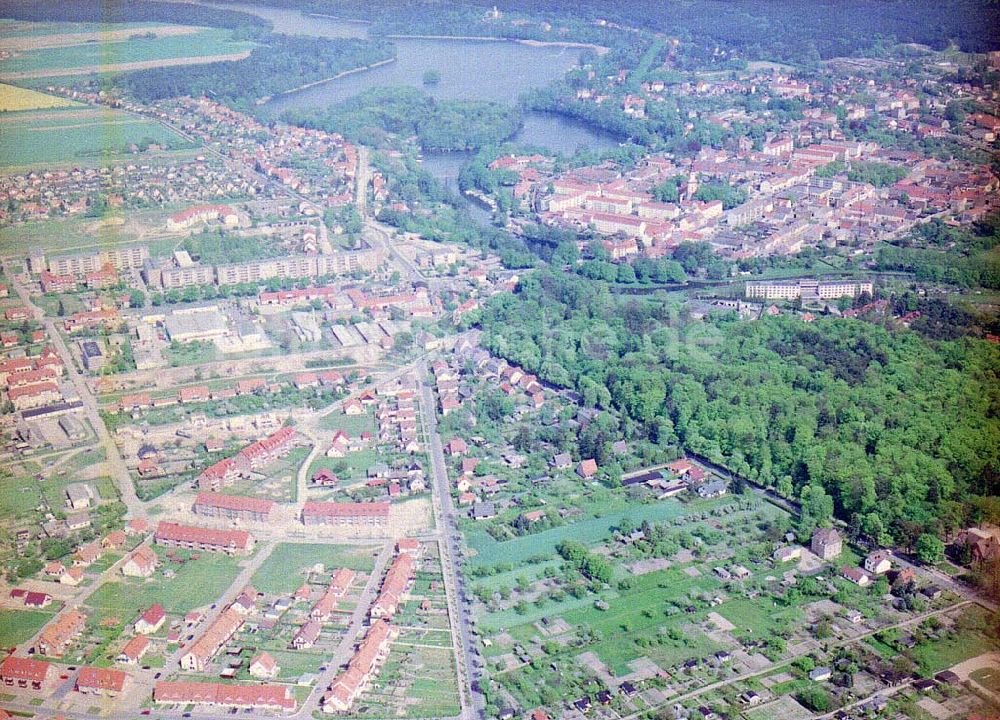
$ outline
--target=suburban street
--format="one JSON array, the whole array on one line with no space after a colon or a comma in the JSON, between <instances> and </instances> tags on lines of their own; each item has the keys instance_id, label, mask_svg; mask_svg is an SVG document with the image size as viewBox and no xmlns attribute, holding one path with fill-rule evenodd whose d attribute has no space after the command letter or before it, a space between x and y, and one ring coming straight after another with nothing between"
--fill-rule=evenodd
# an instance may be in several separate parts
<instances>
[{"instance_id":1,"label":"suburban street","mask_svg":"<svg viewBox=\"0 0 1000 720\"><path fill-rule=\"evenodd\" d=\"M90 391L85 380L78 370L74 360L53 319L46 317L42 310L33 303L27 290L15 274L7 266L7 275L12 281L12 286L24 305L31 310L36 320L43 324L47 333L62 361L70 381L82 403L87 417L98 438L101 447L106 455L105 465L115 484L128 511L128 516L135 518L146 516L145 508L136 494L132 479L116 445L99 414L96 399Z\"/></svg>"}]
</instances>

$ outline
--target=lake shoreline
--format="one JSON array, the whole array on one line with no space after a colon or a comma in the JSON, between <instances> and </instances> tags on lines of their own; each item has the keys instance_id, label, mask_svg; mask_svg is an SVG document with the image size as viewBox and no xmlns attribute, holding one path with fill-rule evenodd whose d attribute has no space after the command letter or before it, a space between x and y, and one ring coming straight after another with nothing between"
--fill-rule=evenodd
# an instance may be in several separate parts
<instances>
[{"instance_id":1,"label":"lake shoreline","mask_svg":"<svg viewBox=\"0 0 1000 720\"><path fill-rule=\"evenodd\" d=\"M482 42L510 42L533 47L559 47L594 50L598 55L603 55L609 52L610 48L590 43L567 41L543 41L539 40L496 36L468 36L421 34L388 34L383 37L392 40L396 39L437 40L471 41Z\"/></svg>"},{"instance_id":2,"label":"lake shoreline","mask_svg":"<svg viewBox=\"0 0 1000 720\"><path fill-rule=\"evenodd\" d=\"M343 71L333 76L304 84L300 86L283 91L273 96L269 96L262 98L257 101L257 105L265 105L275 99L292 94L348 76L380 67L396 62L397 58L393 57L372 64Z\"/></svg>"}]
</instances>

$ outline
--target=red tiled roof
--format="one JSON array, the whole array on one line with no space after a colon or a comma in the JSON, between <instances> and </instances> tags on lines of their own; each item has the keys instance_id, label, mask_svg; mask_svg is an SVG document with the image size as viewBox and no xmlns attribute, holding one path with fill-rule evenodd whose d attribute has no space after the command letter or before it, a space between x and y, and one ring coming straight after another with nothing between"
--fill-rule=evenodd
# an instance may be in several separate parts
<instances>
[{"instance_id":1,"label":"red tiled roof","mask_svg":"<svg viewBox=\"0 0 1000 720\"><path fill-rule=\"evenodd\" d=\"M158 524L155 537L157 541L168 541L201 544L220 547L227 547L231 545L238 548L245 548L249 546L251 537L248 532L239 530L220 530L183 525L171 522L162 521Z\"/></svg>"},{"instance_id":2,"label":"red tiled roof","mask_svg":"<svg viewBox=\"0 0 1000 720\"><path fill-rule=\"evenodd\" d=\"M39 682L44 681L51 665L49 663L38 660L9 656L0 663L0 677Z\"/></svg>"},{"instance_id":3,"label":"red tiled roof","mask_svg":"<svg viewBox=\"0 0 1000 720\"><path fill-rule=\"evenodd\" d=\"M154 604L143 613L140 619L150 625L156 625L162 619L165 617L165 609L159 604Z\"/></svg>"},{"instance_id":4,"label":"red tiled roof","mask_svg":"<svg viewBox=\"0 0 1000 720\"><path fill-rule=\"evenodd\" d=\"M230 510L243 511L266 514L270 513L274 505L273 501L258 498L205 492L199 493L195 502L195 507L204 506Z\"/></svg>"},{"instance_id":5,"label":"red tiled roof","mask_svg":"<svg viewBox=\"0 0 1000 720\"><path fill-rule=\"evenodd\" d=\"M217 683L189 682L173 682L163 681L155 684L153 697L156 702L190 703L206 703L224 705L235 705L247 707L272 707L290 710L295 709L296 703L289 686L271 685L228 685Z\"/></svg>"},{"instance_id":6,"label":"red tiled roof","mask_svg":"<svg viewBox=\"0 0 1000 720\"><path fill-rule=\"evenodd\" d=\"M125 672L118 670L103 668L85 667L80 670L77 682L77 689L85 688L117 692L121 692L127 677Z\"/></svg>"}]
</instances>

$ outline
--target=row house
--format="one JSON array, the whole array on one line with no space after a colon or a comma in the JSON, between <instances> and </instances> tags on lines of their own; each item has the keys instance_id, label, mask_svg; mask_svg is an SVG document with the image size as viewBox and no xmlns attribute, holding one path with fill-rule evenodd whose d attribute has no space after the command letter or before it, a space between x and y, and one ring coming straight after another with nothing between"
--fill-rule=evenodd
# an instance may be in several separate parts
<instances>
[{"instance_id":1,"label":"row house","mask_svg":"<svg viewBox=\"0 0 1000 720\"><path fill-rule=\"evenodd\" d=\"M154 538L157 545L212 552L221 552L231 555L246 555L253 551L255 540L249 532L238 530L220 530L183 525L178 523L162 521L158 524Z\"/></svg>"},{"instance_id":2,"label":"row house","mask_svg":"<svg viewBox=\"0 0 1000 720\"><path fill-rule=\"evenodd\" d=\"M197 515L206 517L255 522L267 522L274 507L274 501L259 498L239 496L208 492L199 492L193 507L193 512Z\"/></svg>"}]
</instances>

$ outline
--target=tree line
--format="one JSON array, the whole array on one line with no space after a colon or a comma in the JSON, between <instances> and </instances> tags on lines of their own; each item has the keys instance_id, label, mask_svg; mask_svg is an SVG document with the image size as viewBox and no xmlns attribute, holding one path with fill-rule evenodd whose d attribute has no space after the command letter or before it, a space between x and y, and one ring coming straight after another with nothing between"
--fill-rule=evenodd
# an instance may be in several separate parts
<instances>
[{"instance_id":1,"label":"tree line","mask_svg":"<svg viewBox=\"0 0 1000 720\"><path fill-rule=\"evenodd\" d=\"M522 122L521 110L494 102L466 100L438 100L416 88L404 87L371 88L357 96L325 109L292 110L285 113L282 119L295 125L338 132L353 140L376 146L386 146L389 141L385 133L404 137L416 136L424 149L430 151L474 150L487 145L498 144L517 132Z\"/></svg>"},{"instance_id":2,"label":"tree line","mask_svg":"<svg viewBox=\"0 0 1000 720\"><path fill-rule=\"evenodd\" d=\"M1000 492L1000 425L993 410L1000 401L1000 347L975 339L934 340L906 330L887 329L863 321L821 317L809 325L794 315L743 322L730 315L694 322L663 298L642 299L613 296L605 283L550 269L528 275L516 294L494 297L479 316L486 347L549 382L576 390L586 402L611 414L609 437L617 430L634 441L653 444L666 452L694 451L803 504L804 522L820 523L833 514L850 523L856 534L883 542L929 531L946 535L983 512L983 500Z\"/></svg>"},{"instance_id":3,"label":"tree line","mask_svg":"<svg viewBox=\"0 0 1000 720\"><path fill-rule=\"evenodd\" d=\"M327 79L345 71L393 58L396 48L389 42L347 38L318 38L265 33L256 33L252 38L260 43L247 58L235 61L224 61L187 66L153 68L131 72L124 76L123 85L138 100L148 102L186 95L197 97L205 96L224 101L245 110L253 109L258 100L288 91L309 83Z\"/></svg>"}]
</instances>

